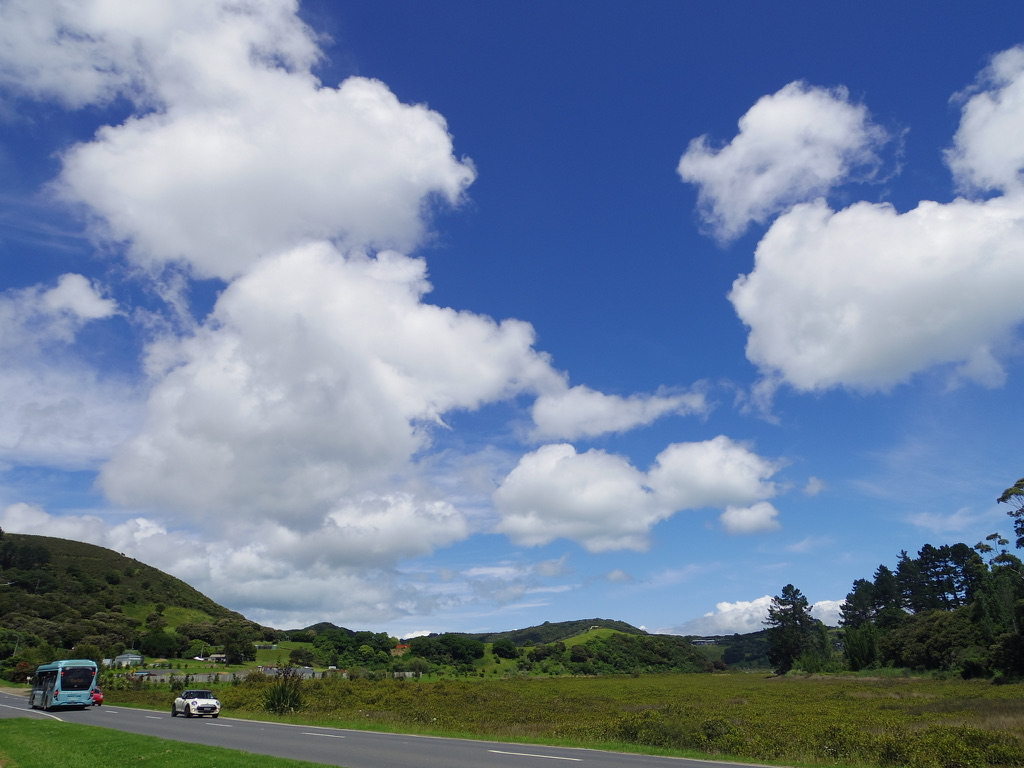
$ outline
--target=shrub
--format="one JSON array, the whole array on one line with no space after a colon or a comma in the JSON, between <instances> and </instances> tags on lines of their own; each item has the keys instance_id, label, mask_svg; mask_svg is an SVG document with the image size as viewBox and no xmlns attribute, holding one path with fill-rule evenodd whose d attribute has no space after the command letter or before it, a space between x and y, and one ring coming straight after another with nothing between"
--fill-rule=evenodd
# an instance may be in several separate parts
<instances>
[{"instance_id":1,"label":"shrub","mask_svg":"<svg viewBox=\"0 0 1024 768\"><path fill-rule=\"evenodd\" d=\"M264 697L264 707L267 711L280 715L295 713L301 710L304 705L301 687L301 678L293 676L286 676L270 686Z\"/></svg>"}]
</instances>

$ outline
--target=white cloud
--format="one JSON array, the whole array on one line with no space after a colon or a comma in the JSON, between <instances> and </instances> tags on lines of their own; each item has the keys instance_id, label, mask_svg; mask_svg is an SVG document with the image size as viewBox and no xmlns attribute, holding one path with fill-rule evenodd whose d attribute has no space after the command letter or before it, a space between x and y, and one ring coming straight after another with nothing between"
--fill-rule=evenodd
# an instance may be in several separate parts
<instances>
[{"instance_id":1,"label":"white cloud","mask_svg":"<svg viewBox=\"0 0 1024 768\"><path fill-rule=\"evenodd\" d=\"M748 507L728 507L721 515L722 525L729 534L746 534L761 533L781 529L781 524L777 521L778 511L770 502L760 502Z\"/></svg>"},{"instance_id":2,"label":"white cloud","mask_svg":"<svg viewBox=\"0 0 1024 768\"><path fill-rule=\"evenodd\" d=\"M839 626L841 615L841 608L845 600L836 601L834 600L823 600L815 603L810 607L810 612L813 617L823 622L826 626L833 627Z\"/></svg>"},{"instance_id":3,"label":"white cloud","mask_svg":"<svg viewBox=\"0 0 1024 768\"><path fill-rule=\"evenodd\" d=\"M827 489L827 484L819 478L812 476L808 480L803 490L804 494L811 497L815 497L825 490Z\"/></svg>"},{"instance_id":4,"label":"white cloud","mask_svg":"<svg viewBox=\"0 0 1024 768\"><path fill-rule=\"evenodd\" d=\"M766 595L750 601L722 602L717 603L715 610L679 626L660 631L671 634L707 636L719 636L757 632L766 628L764 624L773 600L771 596ZM825 600L814 603L810 608L811 615L829 626L838 626L842 601Z\"/></svg>"},{"instance_id":5,"label":"white cloud","mask_svg":"<svg viewBox=\"0 0 1024 768\"><path fill-rule=\"evenodd\" d=\"M6 356L13 355L23 359L34 355L48 345L72 343L76 335L87 322L111 317L116 311L116 302L102 296L102 289L79 274L63 274L53 288L38 285L8 291L0 296L0 347Z\"/></svg>"},{"instance_id":6,"label":"white cloud","mask_svg":"<svg viewBox=\"0 0 1024 768\"><path fill-rule=\"evenodd\" d=\"M188 263L198 275L231 278L245 271L256 260L307 240L336 239L344 248L381 247L412 248L423 236L424 199L434 194L454 204L475 176L471 166L453 159L451 141L442 118L424 107L403 105L381 82L360 78L347 79L338 89L321 88L309 78L258 69L226 110L219 103L177 107L101 130L96 141L76 146L63 155L64 167L57 189L64 199L86 205L94 216L94 231L101 239L128 243L131 256L140 263L154 266L177 261Z\"/></svg>"},{"instance_id":7,"label":"white cloud","mask_svg":"<svg viewBox=\"0 0 1024 768\"><path fill-rule=\"evenodd\" d=\"M986 519L991 519L993 527L997 527L1002 519L1002 515L996 515L991 512L977 512L969 507L963 507L948 513L940 512L918 512L910 514L907 519L913 525L923 528L936 535L952 536L961 535L968 529L977 528L985 524Z\"/></svg>"},{"instance_id":8,"label":"white cloud","mask_svg":"<svg viewBox=\"0 0 1024 768\"><path fill-rule=\"evenodd\" d=\"M580 454L569 444L546 445L523 457L516 468L508 475L494 495L495 504L502 518L496 529L521 545L530 546L545 544L561 537L579 541L590 551L599 552L622 548L641 550L646 548L648 530L665 515L665 510L657 507L643 484L643 473L631 466L626 459L596 449Z\"/></svg>"},{"instance_id":9,"label":"white cloud","mask_svg":"<svg viewBox=\"0 0 1024 768\"><path fill-rule=\"evenodd\" d=\"M968 379L989 387L1001 386L1006 376L1000 358L1024 316L1015 288L1024 281L1024 197L1020 176L1024 163L1024 50L1016 48L996 56L965 101L961 124L947 159L962 188L1003 191L1006 195L983 201L959 199L947 204L925 201L902 215L889 205L862 202L835 212L823 200L799 205L778 217L758 246L754 271L736 280L729 296L740 318L750 328L746 354L771 381L783 381L804 392L843 386L865 391L887 390L934 366L948 366L956 380ZM740 187L748 180L743 171L729 168L727 178ZM803 134L797 126L784 126L794 140ZM785 141L767 152L784 152Z\"/></svg>"},{"instance_id":10,"label":"white cloud","mask_svg":"<svg viewBox=\"0 0 1024 768\"><path fill-rule=\"evenodd\" d=\"M684 415L705 413L708 407L704 393L698 391L670 394L620 396L603 394L583 385L543 394L537 398L532 408L532 416L536 427L533 434L536 439L560 439L569 440L631 430L639 426L645 426L666 415L673 414Z\"/></svg>"},{"instance_id":11,"label":"white cloud","mask_svg":"<svg viewBox=\"0 0 1024 768\"><path fill-rule=\"evenodd\" d=\"M56 287L45 292L41 297L43 303L51 313L63 315L69 315L81 321L95 320L109 317L116 312L116 303L111 299L102 297L93 283L80 274L64 274L59 279Z\"/></svg>"},{"instance_id":12,"label":"white cloud","mask_svg":"<svg viewBox=\"0 0 1024 768\"><path fill-rule=\"evenodd\" d=\"M742 445L721 436L706 442L673 444L660 453L648 474L633 467L626 458L594 449L581 454L570 444L547 445L523 457L494 494L495 506L502 518L496 529L525 547L545 544L562 537L578 541L593 553L621 549L645 550L652 527L680 510L754 503L775 494L776 488L769 480L779 466L760 457ZM750 517L764 530L768 528L763 510L758 506ZM753 531L753 521L746 524Z\"/></svg>"},{"instance_id":13,"label":"white cloud","mask_svg":"<svg viewBox=\"0 0 1024 768\"><path fill-rule=\"evenodd\" d=\"M774 496L777 490L774 484L768 480L780 468L779 464L759 456L743 444L724 436L719 436L709 441L673 444L659 454L648 476L648 482L655 493L674 509L696 509L704 507L724 507L730 505L746 505Z\"/></svg>"},{"instance_id":14,"label":"white cloud","mask_svg":"<svg viewBox=\"0 0 1024 768\"><path fill-rule=\"evenodd\" d=\"M54 286L36 285L0 294L0 350L5 364L0 368L0 398L5 406L0 411L0 461L29 465L46 465L72 469L89 468L108 457L116 444L126 438L139 411L139 395L131 383L100 375L86 353L75 346L78 333L89 323L111 318L116 312L116 302L102 295L103 289L77 274L64 274Z\"/></svg>"},{"instance_id":15,"label":"white cloud","mask_svg":"<svg viewBox=\"0 0 1024 768\"><path fill-rule=\"evenodd\" d=\"M965 93L962 119L951 149L947 151L946 158L960 186L968 190L1011 192L1022 188L1021 173L1024 165L1024 47L1017 47L998 54L987 69L981 73L975 86Z\"/></svg>"},{"instance_id":16,"label":"white cloud","mask_svg":"<svg viewBox=\"0 0 1024 768\"><path fill-rule=\"evenodd\" d=\"M1024 280L1024 208L1020 199L998 198L981 203L958 200L946 205L926 201L903 215L887 205L860 203L835 213L822 201L798 206L777 220L758 246L754 271L736 280L729 296L739 316L750 329L746 355L769 376L778 376L799 390L812 391L838 386L882 391L909 379L915 373L938 364L958 365L958 374L989 386L1002 384L1004 373L994 354L1024 317L1016 289Z\"/></svg>"},{"instance_id":17,"label":"white cloud","mask_svg":"<svg viewBox=\"0 0 1024 768\"><path fill-rule=\"evenodd\" d=\"M706 636L754 633L765 628L763 623L767 616L772 600L771 596L766 595L750 601L724 602L716 603L716 609L671 630L672 634L701 635Z\"/></svg>"},{"instance_id":18,"label":"white cloud","mask_svg":"<svg viewBox=\"0 0 1024 768\"><path fill-rule=\"evenodd\" d=\"M253 58L252 66L277 64L299 70L308 69L320 56L310 30L297 18L297 0L248 0L242 4L217 0L178 0L174 3L142 4L129 0L7 0L0 9L0 82L37 99L57 99L71 107L108 102L120 95L145 104L210 94L203 88L216 76L237 87L246 67L245 58Z\"/></svg>"},{"instance_id":19,"label":"white cloud","mask_svg":"<svg viewBox=\"0 0 1024 768\"><path fill-rule=\"evenodd\" d=\"M879 163L875 150L887 139L885 132L870 122L865 106L851 104L846 89L822 89L794 81L773 95L762 97L739 121L739 133L726 147L712 149L706 136L693 140L677 166L683 180L700 186L699 205L704 219L719 239L728 241L742 234L751 221L761 223L790 206L823 194L855 172L870 173Z\"/></svg>"},{"instance_id":20,"label":"white cloud","mask_svg":"<svg viewBox=\"0 0 1024 768\"><path fill-rule=\"evenodd\" d=\"M424 201L434 196L455 204L476 175L470 162L455 160L444 118L422 105L403 105L381 82L355 76L334 88L322 86L309 70L321 56L312 32L298 19L295 0L199 1L141 5L130 0L14 0L0 8L0 80L33 98L60 98L71 106L108 102L118 95L135 102L137 114L120 125L101 127L93 140L67 149L55 192L88 213L96 237L126 245L138 263L158 268L168 262L186 262L198 276L235 277L260 258L308 240L335 239L345 248L414 247L424 234Z\"/></svg>"},{"instance_id":21,"label":"white cloud","mask_svg":"<svg viewBox=\"0 0 1024 768\"><path fill-rule=\"evenodd\" d=\"M446 411L469 409L545 386L560 378L533 348L533 328L519 321L496 322L486 317L425 304L420 299L428 289L422 261L387 252L375 258L344 257L328 244L310 245L265 262L224 290L208 322L192 337L158 345L152 365L156 383L149 401L147 425L102 469L101 485L110 497L123 505L159 508L199 520L213 513L251 519L265 516L301 528L317 526L341 499L354 499L411 470L411 456L430 444L429 425L441 424Z\"/></svg>"}]
</instances>

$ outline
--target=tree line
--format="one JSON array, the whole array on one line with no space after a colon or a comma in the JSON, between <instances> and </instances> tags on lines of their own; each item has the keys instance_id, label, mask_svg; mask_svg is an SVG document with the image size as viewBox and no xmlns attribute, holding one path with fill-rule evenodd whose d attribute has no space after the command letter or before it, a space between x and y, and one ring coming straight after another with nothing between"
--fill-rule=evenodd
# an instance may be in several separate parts
<instances>
[{"instance_id":1,"label":"tree line","mask_svg":"<svg viewBox=\"0 0 1024 768\"><path fill-rule=\"evenodd\" d=\"M963 543L938 546L925 544L914 557L902 550L893 569L880 564L870 579L856 579L841 608L840 632L834 633L810 615L810 605L799 589L788 583L773 600L766 619L769 660L778 674L795 668L811 672L844 669L855 671L885 667L905 668L918 671L956 672L965 677L997 676L1014 679L1024 677L1024 563L1009 550L1010 541L997 532L971 547ZM1016 536L1015 547L1024 549L1024 477L997 499L1008 505Z\"/></svg>"}]
</instances>

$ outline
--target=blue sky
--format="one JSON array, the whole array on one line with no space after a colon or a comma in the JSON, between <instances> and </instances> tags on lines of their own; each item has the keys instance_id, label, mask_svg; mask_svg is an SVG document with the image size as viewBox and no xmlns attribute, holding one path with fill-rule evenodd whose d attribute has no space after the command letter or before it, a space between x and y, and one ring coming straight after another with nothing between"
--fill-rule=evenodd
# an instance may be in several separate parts
<instances>
[{"instance_id":1,"label":"blue sky","mask_svg":"<svg viewBox=\"0 0 1024 768\"><path fill-rule=\"evenodd\" d=\"M770 597L793 582L831 624L852 582L928 543L975 542L1011 523L994 499L1023 473L1017 429L1023 381L1020 287L1024 282L1024 57L1015 2L771 6L763 3L292 3L281 0L160 2L0 0L0 393L0 527L99 543L171 572L246 617L283 629L324 621L403 636L430 631L494 631L574 618L613 617L653 631L714 634L759 630Z\"/></svg>"}]
</instances>

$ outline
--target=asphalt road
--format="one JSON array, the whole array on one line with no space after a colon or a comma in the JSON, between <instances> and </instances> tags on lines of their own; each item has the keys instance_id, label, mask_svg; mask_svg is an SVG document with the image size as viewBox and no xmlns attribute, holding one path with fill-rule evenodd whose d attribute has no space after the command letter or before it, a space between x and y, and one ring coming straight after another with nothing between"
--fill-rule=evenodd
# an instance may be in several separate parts
<instances>
[{"instance_id":1,"label":"asphalt road","mask_svg":"<svg viewBox=\"0 0 1024 768\"><path fill-rule=\"evenodd\" d=\"M751 768L734 764L588 750L347 730L234 719L222 716L216 719L171 717L169 708L162 712L105 705L84 710L69 710L46 713L30 709L24 695L0 691L0 717L50 718L168 739L303 760L325 765L352 768L552 768L552 763L583 768Z\"/></svg>"}]
</instances>

